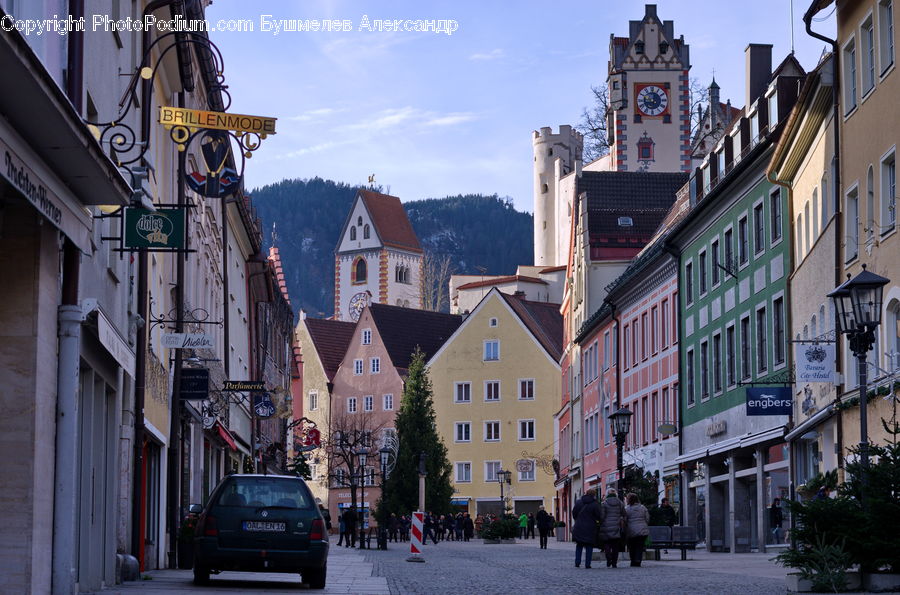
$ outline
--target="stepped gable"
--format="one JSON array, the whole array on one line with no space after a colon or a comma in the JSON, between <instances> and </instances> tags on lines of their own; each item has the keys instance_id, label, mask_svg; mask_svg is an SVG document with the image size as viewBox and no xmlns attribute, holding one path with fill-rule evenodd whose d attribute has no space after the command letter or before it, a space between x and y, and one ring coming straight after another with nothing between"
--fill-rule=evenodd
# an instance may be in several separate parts
<instances>
[{"instance_id":1,"label":"stepped gable","mask_svg":"<svg viewBox=\"0 0 900 595\"><path fill-rule=\"evenodd\" d=\"M675 201L678 190L688 182L688 174L679 172L586 172L577 180L577 193L587 193L588 226L591 247L637 245L642 245L651 239ZM619 217L631 217L631 226L620 225Z\"/></svg>"},{"instance_id":2,"label":"stepped gable","mask_svg":"<svg viewBox=\"0 0 900 595\"><path fill-rule=\"evenodd\" d=\"M399 198L369 190L360 189L359 193L370 215L377 234L384 245L420 253L423 251L405 210Z\"/></svg>"},{"instance_id":3,"label":"stepped gable","mask_svg":"<svg viewBox=\"0 0 900 595\"><path fill-rule=\"evenodd\" d=\"M462 322L462 316L376 303L372 303L368 307L382 340L394 366L400 370L407 370L411 357L417 346L422 350L426 359L433 355L456 330Z\"/></svg>"},{"instance_id":4,"label":"stepped gable","mask_svg":"<svg viewBox=\"0 0 900 595\"><path fill-rule=\"evenodd\" d=\"M347 322L328 319L306 318L305 322L315 348L329 381L333 380L347 350L355 330L356 324L352 322Z\"/></svg>"},{"instance_id":5,"label":"stepped gable","mask_svg":"<svg viewBox=\"0 0 900 595\"><path fill-rule=\"evenodd\" d=\"M555 361L559 361L563 352L563 318L559 311L560 305L555 303L529 301L517 295L510 295L499 292L499 294L516 313L530 331Z\"/></svg>"}]
</instances>

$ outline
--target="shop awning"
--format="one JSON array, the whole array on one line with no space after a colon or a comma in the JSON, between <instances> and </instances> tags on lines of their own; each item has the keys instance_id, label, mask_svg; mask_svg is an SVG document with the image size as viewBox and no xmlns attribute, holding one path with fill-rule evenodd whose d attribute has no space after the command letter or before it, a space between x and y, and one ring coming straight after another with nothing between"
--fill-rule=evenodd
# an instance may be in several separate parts
<instances>
[{"instance_id":1,"label":"shop awning","mask_svg":"<svg viewBox=\"0 0 900 595\"><path fill-rule=\"evenodd\" d=\"M786 441L791 442L808 431L831 418L834 413L833 405L828 405L828 406L807 419L796 427L785 436Z\"/></svg>"},{"instance_id":2,"label":"shop awning","mask_svg":"<svg viewBox=\"0 0 900 595\"><path fill-rule=\"evenodd\" d=\"M234 438L230 432L218 421L216 423L216 429L219 436L222 440L226 442L233 451L237 451L237 447Z\"/></svg>"},{"instance_id":3,"label":"shop awning","mask_svg":"<svg viewBox=\"0 0 900 595\"><path fill-rule=\"evenodd\" d=\"M459 498L455 498L451 499L451 505L456 506L467 506L470 499L471 498L465 497L461 497Z\"/></svg>"}]
</instances>

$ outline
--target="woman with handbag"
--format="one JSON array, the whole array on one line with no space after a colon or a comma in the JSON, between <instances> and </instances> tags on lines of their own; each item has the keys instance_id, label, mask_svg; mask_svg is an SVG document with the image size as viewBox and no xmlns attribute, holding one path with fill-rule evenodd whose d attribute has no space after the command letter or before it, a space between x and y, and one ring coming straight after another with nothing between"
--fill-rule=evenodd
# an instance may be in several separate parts
<instances>
[{"instance_id":1,"label":"woman with handbag","mask_svg":"<svg viewBox=\"0 0 900 595\"><path fill-rule=\"evenodd\" d=\"M630 493L626 497L627 505L625 508L626 524L626 536L630 560L630 565L634 567L640 567L641 565L646 538L649 534L649 513L645 506L641 504L636 494Z\"/></svg>"},{"instance_id":2,"label":"woman with handbag","mask_svg":"<svg viewBox=\"0 0 900 595\"><path fill-rule=\"evenodd\" d=\"M625 506L619 498L615 489L609 489L601 507L601 513L602 517L598 534L599 539L603 546L607 561L607 567L616 568L620 549L620 543L624 535L626 519Z\"/></svg>"}]
</instances>

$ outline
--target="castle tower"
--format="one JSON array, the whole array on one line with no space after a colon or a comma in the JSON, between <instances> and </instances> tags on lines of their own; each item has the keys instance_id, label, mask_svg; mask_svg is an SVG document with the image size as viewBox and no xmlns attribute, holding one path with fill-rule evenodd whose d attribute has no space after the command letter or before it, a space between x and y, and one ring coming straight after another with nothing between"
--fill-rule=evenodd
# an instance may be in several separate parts
<instances>
[{"instance_id":1,"label":"castle tower","mask_svg":"<svg viewBox=\"0 0 900 595\"><path fill-rule=\"evenodd\" d=\"M689 97L689 48L683 37L675 38L673 21L662 21L658 18L655 4L646 4L644 18L639 21L629 21L629 37L618 37L611 35L608 85L610 111L608 125L614 169L621 171L647 171L668 172L691 171L691 118Z\"/></svg>"},{"instance_id":2,"label":"castle tower","mask_svg":"<svg viewBox=\"0 0 900 595\"><path fill-rule=\"evenodd\" d=\"M554 134L549 126L533 132L534 204L534 266L555 266L565 264L565 254L560 254L558 234L565 232L563 219L566 206L559 204L559 179L573 170L582 159L583 135L568 125L561 125L558 134ZM569 238L562 238L566 243Z\"/></svg>"}]
</instances>

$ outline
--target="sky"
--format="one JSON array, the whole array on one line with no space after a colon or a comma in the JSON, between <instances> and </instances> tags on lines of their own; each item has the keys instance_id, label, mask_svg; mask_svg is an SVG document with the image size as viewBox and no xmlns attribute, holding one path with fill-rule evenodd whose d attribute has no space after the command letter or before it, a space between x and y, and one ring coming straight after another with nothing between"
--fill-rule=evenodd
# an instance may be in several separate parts
<instances>
[{"instance_id":1,"label":"sky","mask_svg":"<svg viewBox=\"0 0 900 595\"><path fill-rule=\"evenodd\" d=\"M532 211L532 131L544 126L578 125L584 107L592 103L591 87L606 79L610 35L628 36L628 21L643 18L644 2L612 2L608 0L557 3L531 0L469 0L416 2L405 0L216 0L207 10L207 20L248 19L255 24L252 32L211 32L211 37L224 54L225 76L232 98L231 112L278 117L277 134L267 139L246 166L246 186L250 189L286 178L319 177L361 185L374 173L376 182L404 201L469 193L497 194L511 197L519 210ZM744 102L744 49L748 43L773 43L773 68L791 51L791 29L797 58L808 71L815 66L826 44L807 35L801 18L811 0L795 0L791 19L791 0L658 0L658 17L674 21L675 31L690 46L691 76L706 85L714 75L722 98L741 108ZM459 23L454 34L358 30L365 15L371 24L377 19L449 19ZM262 14L267 19L339 19L353 22L352 32L262 32ZM830 37L835 33L835 18L824 11L814 29Z\"/></svg>"}]
</instances>

